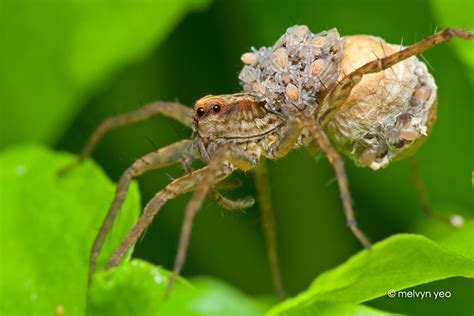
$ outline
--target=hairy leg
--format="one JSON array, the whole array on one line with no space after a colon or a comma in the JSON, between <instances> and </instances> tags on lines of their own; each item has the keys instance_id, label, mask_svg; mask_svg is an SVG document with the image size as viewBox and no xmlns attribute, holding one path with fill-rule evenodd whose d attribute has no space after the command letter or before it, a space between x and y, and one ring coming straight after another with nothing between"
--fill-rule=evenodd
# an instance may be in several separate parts
<instances>
[{"instance_id":1,"label":"hairy leg","mask_svg":"<svg viewBox=\"0 0 474 316\"><path fill-rule=\"evenodd\" d=\"M415 157L409 158L410 169L412 176L421 204L423 212L426 216L434 219L445 224L451 225L455 227L461 227L464 223L464 219L458 215L454 215L449 218L443 216L433 211L430 204L428 193L425 186L423 179L419 170L417 162Z\"/></svg>"},{"instance_id":2,"label":"hairy leg","mask_svg":"<svg viewBox=\"0 0 474 316\"><path fill-rule=\"evenodd\" d=\"M286 155L290 150L294 148L296 141L297 141L303 127L302 123L299 119L289 120L285 127L284 127L279 140L274 146L272 146L267 154L270 157L275 158L280 158ZM211 198L219 205L224 208L228 210L233 210L245 208L252 206L254 203L254 199L251 197L247 197L243 199L234 201L226 198L223 196L213 188L210 192Z\"/></svg>"},{"instance_id":3,"label":"hairy leg","mask_svg":"<svg viewBox=\"0 0 474 316\"><path fill-rule=\"evenodd\" d=\"M225 197L218 191L216 186L213 186L210 192L210 197L221 207L227 210L232 211L239 210L250 207L254 205L255 201L251 196L248 196L238 200L232 200ZM182 161L182 166L185 172L186 173L190 173L194 170L189 162L185 160ZM231 188L235 187L235 183L230 185L230 189ZM220 182L217 186L221 187ZM237 186L241 184L239 182ZM225 184L228 185L229 183Z\"/></svg>"},{"instance_id":4,"label":"hairy leg","mask_svg":"<svg viewBox=\"0 0 474 316\"><path fill-rule=\"evenodd\" d=\"M344 167L344 163L341 157L334 148L324 130L312 118L308 117L305 122L307 127L311 133L312 136L316 141L321 150L325 153L329 161L335 170L337 180L340 192L347 223L353 234L355 235L365 248L370 248L371 244L369 240L363 232L358 227L355 218L352 206L352 202L348 186L348 182Z\"/></svg>"},{"instance_id":5,"label":"hairy leg","mask_svg":"<svg viewBox=\"0 0 474 316\"><path fill-rule=\"evenodd\" d=\"M229 211L241 210L252 206L255 204L255 200L250 196L245 197L241 199L236 200L232 200L228 198L227 198L220 193L214 188L210 190L210 196L214 202L215 202L221 207Z\"/></svg>"},{"instance_id":6,"label":"hairy leg","mask_svg":"<svg viewBox=\"0 0 474 316\"><path fill-rule=\"evenodd\" d=\"M193 111L190 107L185 106L178 103L168 102L154 102L142 107L136 111L105 119L96 129L88 140L86 144L83 148L78 159L75 163L66 166L60 170L60 173L64 173L81 163L89 156L106 133L113 129L126 125L138 122L143 121L157 114L161 114L174 119L186 126L191 127Z\"/></svg>"},{"instance_id":7,"label":"hairy leg","mask_svg":"<svg viewBox=\"0 0 474 316\"><path fill-rule=\"evenodd\" d=\"M324 98L318 121L323 128L329 122L335 111L334 110L341 106L349 96L352 90L362 78L366 74L375 73L387 69L400 62L410 57L418 54L440 44L448 41L455 37L462 38L467 40L474 41L474 34L460 29L452 28L448 28L424 39L404 49L383 58L378 58L358 68L343 78L337 83L328 95Z\"/></svg>"},{"instance_id":8,"label":"hairy leg","mask_svg":"<svg viewBox=\"0 0 474 316\"><path fill-rule=\"evenodd\" d=\"M117 265L123 256L130 247L135 244L138 239L145 230L151 223L153 219L164 204L169 200L174 198L179 195L195 190L197 186L201 183L208 167L204 167L174 180L156 194L147 204L138 220L115 251L107 264L107 268ZM223 178L229 175L231 172L219 174L219 179Z\"/></svg>"},{"instance_id":9,"label":"hairy leg","mask_svg":"<svg viewBox=\"0 0 474 316\"><path fill-rule=\"evenodd\" d=\"M235 168L247 171L251 169L255 166L255 157L237 147L227 146L222 146L214 153L206 168L204 168L203 175L198 184L194 193L185 210L185 216L182 227L173 273L169 281L166 291L167 296L170 292L176 279L183 267L190 238L194 218L199 209L200 209L204 199L214 183L231 174ZM231 168L226 162L229 162L235 167Z\"/></svg>"},{"instance_id":10,"label":"hairy leg","mask_svg":"<svg viewBox=\"0 0 474 316\"><path fill-rule=\"evenodd\" d=\"M260 212L261 212L263 230L266 244L267 256L270 263L275 290L280 298L285 298L285 293L282 282L277 246L276 223L273 212L272 205L270 187L268 177L268 170L265 158L262 158L257 165L254 171L257 192Z\"/></svg>"},{"instance_id":11,"label":"hairy leg","mask_svg":"<svg viewBox=\"0 0 474 316\"><path fill-rule=\"evenodd\" d=\"M260 163L256 166L255 173L255 178L259 201L259 206L262 218L262 226L266 243L267 253L271 268L275 288L280 298L283 298L285 295L282 283L277 248L277 242L275 226L276 226L271 204L271 199L268 181L268 173L266 167L265 160L261 159ZM283 157L288 154L288 152L294 148L304 126L302 121L298 118L294 118L286 122L277 142L271 146L265 155L269 158L276 159Z\"/></svg>"},{"instance_id":12,"label":"hairy leg","mask_svg":"<svg viewBox=\"0 0 474 316\"><path fill-rule=\"evenodd\" d=\"M299 118L290 119L282 129L279 140L271 147L267 156L270 158L276 159L281 158L287 155L289 151L291 151L295 146L296 142L297 142L303 128L303 124Z\"/></svg>"},{"instance_id":13,"label":"hairy leg","mask_svg":"<svg viewBox=\"0 0 474 316\"><path fill-rule=\"evenodd\" d=\"M179 162L183 156L192 155L191 142L190 140L183 140L148 154L135 161L122 175L117 185L116 193L114 199L104 220L95 239L92 247L90 257L89 278L96 269L96 261L105 240L106 236L119 212L122 205L126 197L130 183L133 177L139 176L150 170L164 167Z\"/></svg>"}]
</instances>

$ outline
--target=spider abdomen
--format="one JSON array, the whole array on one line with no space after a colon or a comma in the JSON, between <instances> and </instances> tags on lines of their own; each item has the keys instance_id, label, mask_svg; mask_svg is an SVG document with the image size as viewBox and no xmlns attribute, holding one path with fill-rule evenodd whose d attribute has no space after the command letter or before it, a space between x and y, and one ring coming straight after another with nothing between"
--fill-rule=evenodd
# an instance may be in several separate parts
<instances>
[{"instance_id":1,"label":"spider abdomen","mask_svg":"<svg viewBox=\"0 0 474 316\"><path fill-rule=\"evenodd\" d=\"M383 71L365 75L362 79L353 89L348 98L338 110L326 128L328 135L332 138L339 149L359 165L368 166L375 170L388 165L391 161L403 159L413 154L423 142L430 132L436 117L437 99L437 88L433 78L429 73L425 64L420 61L415 57L411 57ZM341 72L339 76L339 81L346 74L363 65L377 58L382 58L400 50L401 46L388 44L380 38L364 35L344 36L344 51L341 62Z\"/></svg>"},{"instance_id":2,"label":"spider abdomen","mask_svg":"<svg viewBox=\"0 0 474 316\"><path fill-rule=\"evenodd\" d=\"M329 94L334 93L337 83L356 69L370 62L400 51L404 47L388 44L382 39L371 36L361 35L340 37L336 28L313 35L305 25L290 27L276 42L272 47L264 47L242 56L242 61L246 64L242 70L239 77L245 91L255 96L271 112L279 113L288 120L295 116L300 115L321 117L325 111L321 105L328 107L336 106L325 99ZM403 159L413 154L427 137L436 118L437 88L433 78L426 69L426 65L414 56L398 63L386 70L364 75L361 81L355 85L350 94L329 122L325 129L340 151L353 160L356 164L376 169L387 166L391 161ZM305 144L303 132L296 146Z\"/></svg>"}]
</instances>

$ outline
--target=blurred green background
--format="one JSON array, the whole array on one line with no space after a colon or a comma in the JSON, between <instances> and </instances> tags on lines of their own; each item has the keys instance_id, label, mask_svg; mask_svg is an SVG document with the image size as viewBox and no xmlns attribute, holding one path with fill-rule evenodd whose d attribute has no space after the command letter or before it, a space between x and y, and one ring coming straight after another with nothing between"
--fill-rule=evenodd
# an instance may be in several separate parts
<instances>
[{"instance_id":1,"label":"blurred green background","mask_svg":"<svg viewBox=\"0 0 474 316\"><path fill-rule=\"evenodd\" d=\"M237 77L241 68L240 55L251 47L270 46L292 24L306 24L314 33L336 27L342 35L367 34L379 36L392 43L411 44L446 26L470 27L474 26L473 5L470 1L226 1L163 1L70 1L6 2L0 14L2 37L0 49L0 147L30 141L43 141L58 149L78 153L93 130L104 118L136 109L153 100L176 100L189 105L204 95L237 92L241 89ZM304 151L295 151L283 159L269 163L274 210L278 226L279 251L284 286L289 294L295 294L304 289L320 273L341 263L362 248L346 227L333 172L324 157L311 157ZM474 50L459 39L424 53L439 87L439 105L438 120L431 136L417 155L421 171L426 181L434 209L446 215L461 214L470 219L474 216L471 183L473 131L472 125ZM272 282L262 234L258 205L243 212L229 213L207 200L196 219L183 275L214 275L251 294L264 295L272 293ZM412 232L435 237L450 229L423 217L406 162L399 162L381 171L357 168L348 160L346 164L358 222L374 242L395 233ZM112 131L102 142L93 156L114 182L136 158L155 149L190 136L190 131L169 119L157 117L146 122ZM135 250L135 256L172 269L184 207L190 196L186 195L167 203ZM411 312L431 310L448 311L470 302L474 289L472 280L451 279L423 286L429 288L455 291L456 295L448 302L427 302L378 299L372 305L388 311ZM139 183L143 204L182 170L177 167L149 173L141 177ZM230 195L236 197L255 193L252 174L239 174L245 185Z\"/></svg>"}]
</instances>

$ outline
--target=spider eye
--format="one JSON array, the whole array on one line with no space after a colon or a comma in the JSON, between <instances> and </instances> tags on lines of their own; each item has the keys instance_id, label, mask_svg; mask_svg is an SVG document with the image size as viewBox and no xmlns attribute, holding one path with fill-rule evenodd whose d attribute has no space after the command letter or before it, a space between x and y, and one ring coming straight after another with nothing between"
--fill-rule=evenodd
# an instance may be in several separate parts
<instances>
[{"instance_id":1,"label":"spider eye","mask_svg":"<svg viewBox=\"0 0 474 316\"><path fill-rule=\"evenodd\" d=\"M217 113L221 111L221 109L220 105L216 104L212 106L212 108L215 113Z\"/></svg>"},{"instance_id":2,"label":"spider eye","mask_svg":"<svg viewBox=\"0 0 474 316\"><path fill-rule=\"evenodd\" d=\"M196 113L198 117L202 117L205 113L205 109L203 107L199 107L196 111Z\"/></svg>"}]
</instances>

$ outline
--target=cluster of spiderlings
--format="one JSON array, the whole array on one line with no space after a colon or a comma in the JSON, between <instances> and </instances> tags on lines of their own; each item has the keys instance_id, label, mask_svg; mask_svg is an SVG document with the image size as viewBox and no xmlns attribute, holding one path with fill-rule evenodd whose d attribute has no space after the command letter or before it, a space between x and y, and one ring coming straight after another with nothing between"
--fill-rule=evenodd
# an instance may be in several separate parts
<instances>
[{"instance_id":1,"label":"cluster of spiderlings","mask_svg":"<svg viewBox=\"0 0 474 316\"><path fill-rule=\"evenodd\" d=\"M252 48L252 52L243 54L241 60L246 64L239 75L244 91L254 94L259 101L263 101L270 110L284 113L290 113L296 111L304 111L312 114L319 104L322 94L333 86L339 74L339 62L342 54L343 42L337 30L333 29L316 34L311 33L306 25L289 27L285 34L271 47L263 47L259 49Z\"/></svg>"}]
</instances>

